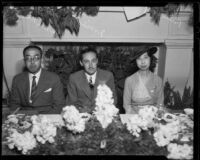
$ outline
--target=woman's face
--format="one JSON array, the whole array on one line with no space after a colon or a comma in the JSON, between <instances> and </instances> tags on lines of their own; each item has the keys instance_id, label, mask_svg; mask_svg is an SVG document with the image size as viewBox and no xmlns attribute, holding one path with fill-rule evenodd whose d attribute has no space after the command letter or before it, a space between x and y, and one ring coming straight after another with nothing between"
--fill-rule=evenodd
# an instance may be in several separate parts
<instances>
[{"instance_id":1,"label":"woman's face","mask_svg":"<svg viewBox=\"0 0 200 160\"><path fill-rule=\"evenodd\" d=\"M141 56L136 59L136 62L139 69L143 71L148 70L150 65L150 58L147 53L146 51L145 53L141 55Z\"/></svg>"}]
</instances>

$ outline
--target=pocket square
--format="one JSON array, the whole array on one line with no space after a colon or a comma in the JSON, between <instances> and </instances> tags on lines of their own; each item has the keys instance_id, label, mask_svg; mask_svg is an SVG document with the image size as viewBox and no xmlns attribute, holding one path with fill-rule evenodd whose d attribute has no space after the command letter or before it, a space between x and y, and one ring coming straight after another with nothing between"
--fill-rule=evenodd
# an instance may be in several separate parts
<instances>
[{"instance_id":1,"label":"pocket square","mask_svg":"<svg viewBox=\"0 0 200 160\"><path fill-rule=\"evenodd\" d=\"M51 88L48 89L43 92L49 92L53 89Z\"/></svg>"}]
</instances>

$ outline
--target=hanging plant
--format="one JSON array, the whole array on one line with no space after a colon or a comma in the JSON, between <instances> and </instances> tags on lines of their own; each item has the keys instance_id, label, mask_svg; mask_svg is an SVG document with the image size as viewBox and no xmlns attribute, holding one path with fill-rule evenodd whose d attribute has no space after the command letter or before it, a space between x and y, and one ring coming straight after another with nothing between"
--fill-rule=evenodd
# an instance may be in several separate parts
<instances>
[{"instance_id":1,"label":"hanging plant","mask_svg":"<svg viewBox=\"0 0 200 160\"><path fill-rule=\"evenodd\" d=\"M192 4L188 3L183 3L181 4L168 4L163 7L150 7L149 14L150 12L151 19L154 23L158 25L159 24L161 15L163 14L170 18L170 17L174 15L178 15L180 12L180 10L182 6L186 8L187 7L189 6L192 7ZM193 24L193 13L191 13L189 19L188 23L191 27Z\"/></svg>"},{"instance_id":2,"label":"hanging plant","mask_svg":"<svg viewBox=\"0 0 200 160\"><path fill-rule=\"evenodd\" d=\"M83 12L84 13L89 16L94 16L98 15L99 7L67 7L59 6L61 7L55 6L51 6L53 7L4 7L3 16L4 23L10 26L12 26L16 25L18 20L18 16L26 16L30 15L33 17L42 19L41 20L41 25L43 25L47 27L50 25L55 31L55 36L58 36L60 39L64 33L66 29L70 31L71 34L76 33L74 34L78 35L80 26L79 20L78 18L82 16Z\"/></svg>"},{"instance_id":3,"label":"hanging plant","mask_svg":"<svg viewBox=\"0 0 200 160\"><path fill-rule=\"evenodd\" d=\"M30 15L33 17L42 19L41 20L41 25L43 25L47 27L50 26L55 30L55 36L62 37L66 29L72 34L78 35L80 27L79 19L82 15L84 13L89 16L95 16L97 15L99 11L99 7L67 7L62 6L40 7L30 7L25 6L27 7L4 7L3 13L3 17L4 23L10 26L16 25L18 20L18 16L26 16ZM163 14L169 17L173 15L178 15L180 11L181 6L187 7L188 6L192 6L192 4L186 3L182 4L168 4L163 7L150 7L149 12L153 22L158 25L159 24L161 15ZM191 27L193 24L193 13L191 13L188 23Z\"/></svg>"}]
</instances>

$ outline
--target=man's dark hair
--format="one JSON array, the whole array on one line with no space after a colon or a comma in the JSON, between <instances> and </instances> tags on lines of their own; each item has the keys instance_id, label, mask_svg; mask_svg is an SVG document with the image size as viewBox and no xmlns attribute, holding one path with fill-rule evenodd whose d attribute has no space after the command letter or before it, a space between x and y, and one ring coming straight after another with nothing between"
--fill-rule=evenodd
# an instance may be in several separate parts
<instances>
[{"instance_id":1,"label":"man's dark hair","mask_svg":"<svg viewBox=\"0 0 200 160\"><path fill-rule=\"evenodd\" d=\"M23 51L23 55L25 58L25 54L27 50L32 49L37 49L40 53L41 57L42 55L42 49L39 47L34 45L30 45L26 47L25 47Z\"/></svg>"},{"instance_id":2,"label":"man's dark hair","mask_svg":"<svg viewBox=\"0 0 200 160\"><path fill-rule=\"evenodd\" d=\"M87 48L83 50L80 52L80 57L79 58L81 62L83 58L83 56L84 54L89 52L93 52L96 56L98 59L98 56L97 51L93 48Z\"/></svg>"}]
</instances>

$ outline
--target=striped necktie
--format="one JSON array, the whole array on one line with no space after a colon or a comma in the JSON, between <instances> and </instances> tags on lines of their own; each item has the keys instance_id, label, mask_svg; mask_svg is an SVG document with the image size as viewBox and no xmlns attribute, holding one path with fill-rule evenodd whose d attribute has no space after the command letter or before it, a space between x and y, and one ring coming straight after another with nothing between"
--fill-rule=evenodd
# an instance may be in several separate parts
<instances>
[{"instance_id":1,"label":"striped necktie","mask_svg":"<svg viewBox=\"0 0 200 160\"><path fill-rule=\"evenodd\" d=\"M36 76L33 76L32 84L31 93L31 99L33 103L34 98L35 98L37 86L36 85Z\"/></svg>"}]
</instances>

